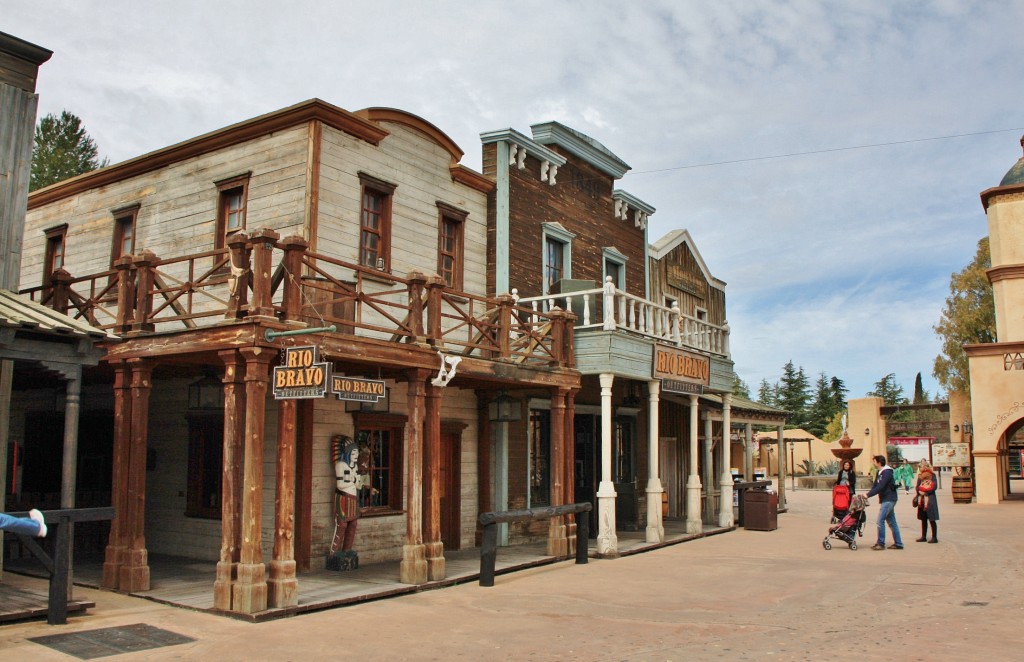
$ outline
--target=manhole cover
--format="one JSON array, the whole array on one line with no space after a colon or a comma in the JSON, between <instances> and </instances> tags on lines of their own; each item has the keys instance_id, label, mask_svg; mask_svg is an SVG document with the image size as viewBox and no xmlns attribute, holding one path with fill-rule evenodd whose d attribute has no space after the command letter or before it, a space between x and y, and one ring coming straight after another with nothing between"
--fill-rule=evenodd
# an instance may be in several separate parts
<instances>
[{"instance_id":1,"label":"manhole cover","mask_svg":"<svg viewBox=\"0 0 1024 662\"><path fill-rule=\"evenodd\" d=\"M192 638L145 624L134 624L125 626L97 629L72 633L34 637L29 640L83 660L92 659L129 652L133 652L192 642Z\"/></svg>"}]
</instances>

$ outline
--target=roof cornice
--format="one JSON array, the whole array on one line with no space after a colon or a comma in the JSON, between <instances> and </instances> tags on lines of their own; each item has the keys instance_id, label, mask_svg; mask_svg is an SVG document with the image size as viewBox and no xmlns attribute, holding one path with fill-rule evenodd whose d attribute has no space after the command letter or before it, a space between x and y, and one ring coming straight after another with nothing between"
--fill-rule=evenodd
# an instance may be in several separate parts
<instances>
[{"instance_id":1,"label":"roof cornice","mask_svg":"<svg viewBox=\"0 0 1024 662\"><path fill-rule=\"evenodd\" d=\"M566 158L523 134L511 128L496 130L481 133L480 136L482 144L495 143L501 141L512 143L524 148L527 153L542 161L547 161L559 167L563 166L566 162Z\"/></svg>"},{"instance_id":2,"label":"roof cornice","mask_svg":"<svg viewBox=\"0 0 1024 662\"><path fill-rule=\"evenodd\" d=\"M89 172L35 191L28 196L28 210L98 187L150 172L183 160L228 147L274 132L316 120L376 146L390 133L373 122L319 99L312 99L298 104L232 125L108 167Z\"/></svg>"},{"instance_id":3,"label":"roof cornice","mask_svg":"<svg viewBox=\"0 0 1024 662\"><path fill-rule=\"evenodd\" d=\"M531 125L534 140L542 144L555 144L614 178L619 179L632 168L600 143L588 136L554 121Z\"/></svg>"}]
</instances>

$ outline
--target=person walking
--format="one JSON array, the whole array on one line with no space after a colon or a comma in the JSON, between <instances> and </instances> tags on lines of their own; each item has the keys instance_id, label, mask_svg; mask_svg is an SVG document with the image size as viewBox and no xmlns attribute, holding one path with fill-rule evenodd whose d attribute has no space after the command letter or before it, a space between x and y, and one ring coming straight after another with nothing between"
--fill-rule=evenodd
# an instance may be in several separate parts
<instances>
[{"instance_id":1,"label":"person walking","mask_svg":"<svg viewBox=\"0 0 1024 662\"><path fill-rule=\"evenodd\" d=\"M42 513L36 509L31 509L27 518L16 517L0 512L0 530L13 533L32 536L42 538L47 535L47 528Z\"/></svg>"},{"instance_id":2,"label":"person walking","mask_svg":"<svg viewBox=\"0 0 1024 662\"><path fill-rule=\"evenodd\" d=\"M915 483L914 468L904 457L901 464L895 471L895 477L898 484L902 486L906 493L909 494L910 488Z\"/></svg>"},{"instance_id":3,"label":"person walking","mask_svg":"<svg viewBox=\"0 0 1024 662\"><path fill-rule=\"evenodd\" d=\"M874 465L877 469L877 477L866 497L878 496L880 506L877 521L877 541L870 549L877 551L886 549L885 542L886 533L885 529L887 522L892 532L894 543L887 548L900 550L904 548L894 511L898 498L898 492L893 470L887 463L885 455L876 455L872 459Z\"/></svg>"},{"instance_id":4,"label":"person walking","mask_svg":"<svg viewBox=\"0 0 1024 662\"><path fill-rule=\"evenodd\" d=\"M834 486L844 485L848 486L851 498L856 494L856 474L851 460L843 460Z\"/></svg>"},{"instance_id":5,"label":"person walking","mask_svg":"<svg viewBox=\"0 0 1024 662\"><path fill-rule=\"evenodd\" d=\"M915 542L922 542L937 543L937 523L939 515L936 491L937 485L933 469L927 461L923 460L920 462L916 488L916 494L915 499L917 507L917 517L921 523L921 536ZM930 522L931 538L926 539L927 529Z\"/></svg>"}]
</instances>

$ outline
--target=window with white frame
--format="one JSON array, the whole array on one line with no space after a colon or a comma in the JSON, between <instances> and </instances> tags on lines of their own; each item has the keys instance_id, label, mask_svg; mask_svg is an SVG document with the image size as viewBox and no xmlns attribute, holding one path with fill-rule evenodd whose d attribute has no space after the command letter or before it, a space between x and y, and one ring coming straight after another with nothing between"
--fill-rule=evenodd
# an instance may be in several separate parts
<instances>
[{"instance_id":1,"label":"window with white frame","mask_svg":"<svg viewBox=\"0 0 1024 662\"><path fill-rule=\"evenodd\" d=\"M543 223L542 227L543 237L543 293L547 294L552 292L559 281L571 278L571 242L576 236L556 223Z\"/></svg>"},{"instance_id":2,"label":"window with white frame","mask_svg":"<svg viewBox=\"0 0 1024 662\"><path fill-rule=\"evenodd\" d=\"M626 283L625 280L627 258L621 253L613 248L608 247L603 249L603 274L602 283L607 282L607 278L611 276L613 285L620 290L625 290Z\"/></svg>"}]
</instances>

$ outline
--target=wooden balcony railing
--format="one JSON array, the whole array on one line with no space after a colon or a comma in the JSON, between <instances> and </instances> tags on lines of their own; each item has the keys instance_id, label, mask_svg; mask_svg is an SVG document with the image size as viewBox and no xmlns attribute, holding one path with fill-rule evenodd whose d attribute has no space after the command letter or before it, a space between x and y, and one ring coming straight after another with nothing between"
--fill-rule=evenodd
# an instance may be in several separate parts
<instances>
[{"instance_id":1,"label":"wooden balcony railing","mask_svg":"<svg viewBox=\"0 0 1024 662\"><path fill-rule=\"evenodd\" d=\"M719 326L689 315L682 314L678 306L667 307L620 290L614 286L609 277L603 287L558 294L529 297L519 297L518 291L513 290L513 296L519 306L526 307L538 315L559 308L580 312L575 329L582 331L597 329L609 331L620 330L640 335L661 342L726 357L730 356L728 324Z\"/></svg>"},{"instance_id":2,"label":"wooden balcony railing","mask_svg":"<svg viewBox=\"0 0 1024 662\"><path fill-rule=\"evenodd\" d=\"M231 320L259 319L306 323L313 326L335 325L340 333L392 342L413 343L451 353L532 365L573 367L573 315L553 307L546 312L518 306L511 294L490 298L447 288L440 276L414 271L403 277L310 251L306 241L298 237L280 238L277 233L263 228L249 235L238 233L229 238L227 248L161 260L149 250L119 259L112 270L77 278L60 269L54 273L48 285L22 290L34 300L120 336L129 337L208 326Z\"/></svg>"}]
</instances>

